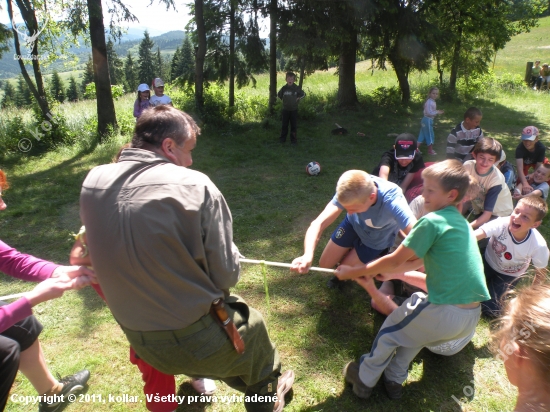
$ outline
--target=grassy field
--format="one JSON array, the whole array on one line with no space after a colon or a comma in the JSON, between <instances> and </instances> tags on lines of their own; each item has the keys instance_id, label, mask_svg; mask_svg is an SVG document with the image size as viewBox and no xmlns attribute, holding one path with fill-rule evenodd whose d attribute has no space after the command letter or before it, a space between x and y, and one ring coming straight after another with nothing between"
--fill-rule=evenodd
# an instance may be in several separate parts
<instances>
[{"instance_id":1,"label":"grassy field","mask_svg":"<svg viewBox=\"0 0 550 412\"><path fill-rule=\"evenodd\" d=\"M347 169L372 170L383 152L394 144L390 133L412 132L417 135L422 114L422 98L435 77L434 73L410 75L414 99L408 108L385 104L371 96L377 88L397 85L393 71L370 73L370 63L364 62L357 65L357 88L361 103L355 110L342 111L333 107L338 80L333 71L318 73L304 81L307 97L298 126L298 147L278 144L279 116L230 123L220 126L205 124L194 154L193 168L206 173L223 193L233 214L235 242L247 258L288 262L302 253L303 237L309 224L332 197L338 177ZM380 387L368 401L359 400L343 382L342 367L368 350L384 318L371 309L366 293L352 282L342 292L326 289L326 276L315 274L298 276L281 269L268 268L269 307L267 303L261 267L242 264L241 280L234 291L263 313L285 368L297 371L293 397L285 411L512 411L517 392L507 381L502 363L494 359L488 350L489 324L482 319L470 344L456 356L444 358L423 349L412 364L402 401L390 401ZM120 146L131 138L128 132L117 135L104 144L96 145L87 125L93 124L95 101L59 106L72 130L81 130L78 141L70 147L63 146L52 152L31 156L17 154L4 157L2 167L7 173L13 187L4 193L8 209L0 214L1 240L25 252L61 263L67 263L73 234L80 226L78 198L81 183L90 167L110 161ZM105 305L90 287L35 307L35 313L45 327L41 340L51 370L65 375L87 367L92 373L86 398L66 409L77 411L145 411L145 402L138 370L128 362L128 343ZM437 102L446 113L437 119L435 128L437 159L443 159L447 132L460 121L466 108L474 104L484 112L482 127L485 133L502 141L511 160L523 126L534 124L541 130L543 142L548 145L550 94L523 89L508 91L493 89L472 99ZM178 411L241 411L242 404L224 405L218 402L184 403ZM129 94L115 103L119 122L129 129L134 96ZM29 290L31 285L1 275L0 295ZM267 76L259 76L257 88L240 91L247 99L267 98ZM11 394L36 395L27 380L19 374ZM178 395L195 395L186 376L178 376ZM316 177L308 177L303 169L312 160L320 162L323 171ZM523 75L524 58L506 49L496 58L522 61L518 69ZM7 410L18 412L36 410L36 406L9 401ZM347 136L331 136L335 121L351 131ZM0 122L18 114L29 120L30 112L1 112ZM138 402L125 403L123 398L110 401L108 395L138 397ZM218 396L235 394L233 390L220 383ZM333 227L325 231L319 245L326 244ZM546 221L540 231L550 240L550 231ZM283 74L279 75L279 88L283 83ZM100 394L106 403L96 402Z\"/></svg>"}]
</instances>

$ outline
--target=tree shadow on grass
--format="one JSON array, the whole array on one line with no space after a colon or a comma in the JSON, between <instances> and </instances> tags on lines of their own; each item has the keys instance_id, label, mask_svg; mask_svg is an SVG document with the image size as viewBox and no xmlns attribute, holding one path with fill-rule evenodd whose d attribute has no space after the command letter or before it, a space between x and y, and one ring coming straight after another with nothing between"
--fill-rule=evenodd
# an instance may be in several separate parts
<instances>
[{"instance_id":1,"label":"tree shadow on grass","mask_svg":"<svg viewBox=\"0 0 550 412\"><path fill-rule=\"evenodd\" d=\"M341 377L343 367L349 361L358 360L361 355L369 352L373 341L385 318L370 307L368 295L361 287L353 282L347 282L342 290L330 290L325 285L327 277L311 276L307 278L295 278L290 289L288 279L270 280L269 288L272 305L269 321L287 325L296 320L296 311L283 311L284 306L276 307L273 303L281 300L303 303L298 316L311 323L315 329L312 333L307 327L303 330L294 329L294 335L302 335L297 341L307 340L307 345L290 349L292 357L307 358L307 365L322 365L323 373L330 373L333 386L335 377ZM476 348L470 343L459 353L451 357L439 356L424 348L412 361L409 382L405 385L403 398L398 401L389 400L380 382L370 399L366 401L355 397L349 386L337 396L326 392L322 396L326 396L324 401L303 409L309 411L345 411L358 410L389 411L424 411L428 410L451 411L461 411L461 403L473 395L475 388L473 368L477 359L492 357L486 348ZM279 344L284 346L293 345L294 341L286 342L280 339L294 339L294 337L279 332L280 328L271 326L271 333L277 333ZM262 295L262 285L255 285L245 291L248 295ZM310 371L306 368L296 373L316 373L315 367ZM316 381L315 385L325 385L324 381Z\"/></svg>"},{"instance_id":2,"label":"tree shadow on grass","mask_svg":"<svg viewBox=\"0 0 550 412\"><path fill-rule=\"evenodd\" d=\"M360 399L354 394L350 385L346 384L344 391L337 396L330 396L323 402L302 410L305 411L331 411L354 410L421 412L429 410L435 410L445 412L458 412L463 410L465 398L472 399L475 394L475 386L473 368L476 358L486 357L487 352L484 348L476 350L471 343L458 354L451 357L436 355L424 348L413 361L413 364L422 364L422 378L417 381L407 383L404 387L402 399L396 400L388 399L381 379L377 384L369 400Z\"/></svg>"}]
</instances>

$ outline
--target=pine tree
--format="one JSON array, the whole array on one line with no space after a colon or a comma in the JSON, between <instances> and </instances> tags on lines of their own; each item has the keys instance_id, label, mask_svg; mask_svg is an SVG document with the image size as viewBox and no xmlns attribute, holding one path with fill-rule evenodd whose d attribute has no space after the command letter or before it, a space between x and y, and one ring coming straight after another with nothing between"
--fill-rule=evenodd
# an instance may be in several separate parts
<instances>
[{"instance_id":1,"label":"pine tree","mask_svg":"<svg viewBox=\"0 0 550 412\"><path fill-rule=\"evenodd\" d=\"M184 39L181 52L180 66L179 70L183 85L186 81L190 85L192 85L194 81L195 69L195 61L193 53L193 47L189 38L190 37L186 35Z\"/></svg>"},{"instance_id":2,"label":"pine tree","mask_svg":"<svg viewBox=\"0 0 550 412\"><path fill-rule=\"evenodd\" d=\"M16 91L10 81L6 81L6 82L3 89L4 93L4 94L0 107L4 108L9 107L15 106L16 102L15 103L16 97Z\"/></svg>"},{"instance_id":3,"label":"pine tree","mask_svg":"<svg viewBox=\"0 0 550 412\"><path fill-rule=\"evenodd\" d=\"M136 91L139 83L138 78L138 74L136 65L134 61L130 52L128 52L127 56L124 63L124 69L126 82L127 90L132 91Z\"/></svg>"},{"instance_id":4,"label":"pine tree","mask_svg":"<svg viewBox=\"0 0 550 412\"><path fill-rule=\"evenodd\" d=\"M15 95L15 105L18 107L29 107L32 103L31 91L29 89L25 81L24 80L22 75L19 75L17 83L17 89Z\"/></svg>"},{"instance_id":5,"label":"pine tree","mask_svg":"<svg viewBox=\"0 0 550 412\"><path fill-rule=\"evenodd\" d=\"M159 46L157 46L157 51L155 61L155 72L157 73L155 77L159 77L163 79L165 78L164 73L165 75L163 68L163 59L161 55Z\"/></svg>"},{"instance_id":6,"label":"pine tree","mask_svg":"<svg viewBox=\"0 0 550 412\"><path fill-rule=\"evenodd\" d=\"M142 83L150 84L155 77L155 67L153 55L152 50L154 43L150 38L147 30L145 30L144 35L144 39L140 42L139 49L139 67L138 74L139 82Z\"/></svg>"},{"instance_id":7,"label":"pine tree","mask_svg":"<svg viewBox=\"0 0 550 412\"><path fill-rule=\"evenodd\" d=\"M81 91L83 95L84 93L87 85L94 82L93 63L91 55L90 55L87 63L86 64L82 82L81 85Z\"/></svg>"},{"instance_id":8,"label":"pine tree","mask_svg":"<svg viewBox=\"0 0 550 412\"><path fill-rule=\"evenodd\" d=\"M78 101L79 99L79 92L76 81L74 77L75 76L71 76L69 82L69 86L67 90L67 99L72 102Z\"/></svg>"},{"instance_id":9,"label":"pine tree","mask_svg":"<svg viewBox=\"0 0 550 412\"><path fill-rule=\"evenodd\" d=\"M63 103L65 99L65 92L64 85L57 71L55 69L54 71L51 79L50 92L53 98L57 101L61 103Z\"/></svg>"},{"instance_id":10,"label":"pine tree","mask_svg":"<svg viewBox=\"0 0 550 412\"><path fill-rule=\"evenodd\" d=\"M117 85L124 84L124 64L115 51L113 42L109 39L107 46L107 51L109 70L110 77L112 85Z\"/></svg>"},{"instance_id":11,"label":"pine tree","mask_svg":"<svg viewBox=\"0 0 550 412\"><path fill-rule=\"evenodd\" d=\"M181 51L179 47L178 46L172 58L170 68L170 78L172 81L174 80L181 75Z\"/></svg>"}]
</instances>

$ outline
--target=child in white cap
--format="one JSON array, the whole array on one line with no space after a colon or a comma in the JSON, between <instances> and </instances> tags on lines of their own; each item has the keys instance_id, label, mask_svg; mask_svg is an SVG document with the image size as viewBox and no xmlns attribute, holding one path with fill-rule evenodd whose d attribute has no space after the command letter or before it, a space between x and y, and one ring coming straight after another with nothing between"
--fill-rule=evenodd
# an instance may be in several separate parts
<instances>
[{"instance_id":1,"label":"child in white cap","mask_svg":"<svg viewBox=\"0 0 550 412\"><path fill-rule=\"evenodd\" d=\"M143 83L138 86L137 93L137 98L134 104L134 117L139 118L143 112L145 110L150 107L150 90L147 84Z\"/></svg>"},{"instance_id":2,"label":"child in white cap","mask_svg":"<svg viewBox=\"0 0 550 412\"><path fill-rule=\"evenodd\" d=\"M537 127L533 126L528 126L523 129L521 136L521 143L517 146L515 154L516 163L518 175L518 181L521 185L522 194L524 195L533 191L532 187L527 180L530 169L537 170L542 163L549 163L545 156L545 147L539 140L539 131Z\"/></svg>"}]
</instances>

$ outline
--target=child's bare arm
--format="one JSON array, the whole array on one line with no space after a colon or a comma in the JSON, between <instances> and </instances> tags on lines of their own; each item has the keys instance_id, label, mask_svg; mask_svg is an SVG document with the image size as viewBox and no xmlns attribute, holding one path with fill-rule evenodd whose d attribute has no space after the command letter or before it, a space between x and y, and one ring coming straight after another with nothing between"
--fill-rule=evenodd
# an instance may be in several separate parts
<instances>
[{"instance_id":1,"label":"child's bare arm","mask_svg":"<svg viewBox=\"0 0 550 412\"><path fill-rule=\"evenodd\" d=\"M329 202L323 211L310 225L306 233L304 241L304 254L301 256L293 260L291 270L292 271L300 273L307 273L312 264L314 252L322 233L329 225L333 223L340 214L342 210L335 205Z\"/></svg>"},{"instance_id":2,"label":"child's bare arm","mask_svg":"<svg viewBox=\"0 0 550 412\"><path fill-rule=\"evenodd\" d=\"M522 197L533 196L543 197L543 194L541 190L537 189L538 190L534 190L531 192L522 196Z\"/></svg>"},{"instance_id":3,"label":"child's bare arm","mask_svg":"<svg viewBox=\"0 0 550 412\"><path fill-rule=\"evenodd\" d=\"M389 166L384 165L380 167L379 174L378 176L383 179L388 181L390 169Z\"/></svg>"},{"instance_id":4,"label":"child's bare arm","mask_svg":"<svg viewBox=\"0 0 550 412\"><path fill-rule=\"evenodd\" d=\"M522 191L523 185L522 183L518 183L514 189L513 192L512 197L515 199L520 199L522 196Z\"/></svg>"},{"instance_id":5,"label":"child's bare arm","mask_svg":"<svg viewBox=\"0 0 550 412\"><path fill-rule=\"evenodd\" d=\"M529 184L525 175L523 171L523 165L524 163L522 158L518 158L520 159L516 159L516 162L518 177L519 178L523 188L522 193L526 190L532 191L532 187Z\"/></svg>"},{"instance_id":6,"label":"child's bare arm","mask_svg":"<svg viewBox=\"0 0 550 412\"><path fill-rule=\"evenodd\" d=\"M394 252L364 265L353 266L341 265L336 269L335 274L340 280L344 280L353 279L362 276L374 277L379 273L390 273L395 272L398 267L407 261L418 259L413 250L402 245L400 245Z\"/></svg>"},{"instance_id":7,"label":"child's bare arm","mask_svg":"<svg viewBox=\"0 0 550 412\"><path fill-rule=\"evenodd\" d=\"M408 173L404 180L403 181L400 186L404 193L406 191L412 181L414 177L414 173Z\"/></svg>"},{"instance_id":8,"label":"child's bare arm","mask_svg":"<svg viewBox=\"0 0 550 412\"><path fill-rule=\"evenodd\" d=\"M475 230L474 235L476 236L476 240L478 241L487 237L487 236L483 229L479 228Z\"/></svg>"},{"instance_id":9,"label":"child's bare arm","mask_svg":"<svg viewBox=\"0 0 550 412\"><path fill-rule=\"evenodd\" d=\"M479 217L470 223L470 224L474 230L478 228L485 223L489 221L492 216L492 211L484 211Z\"/></svg>"}]
</instances>

